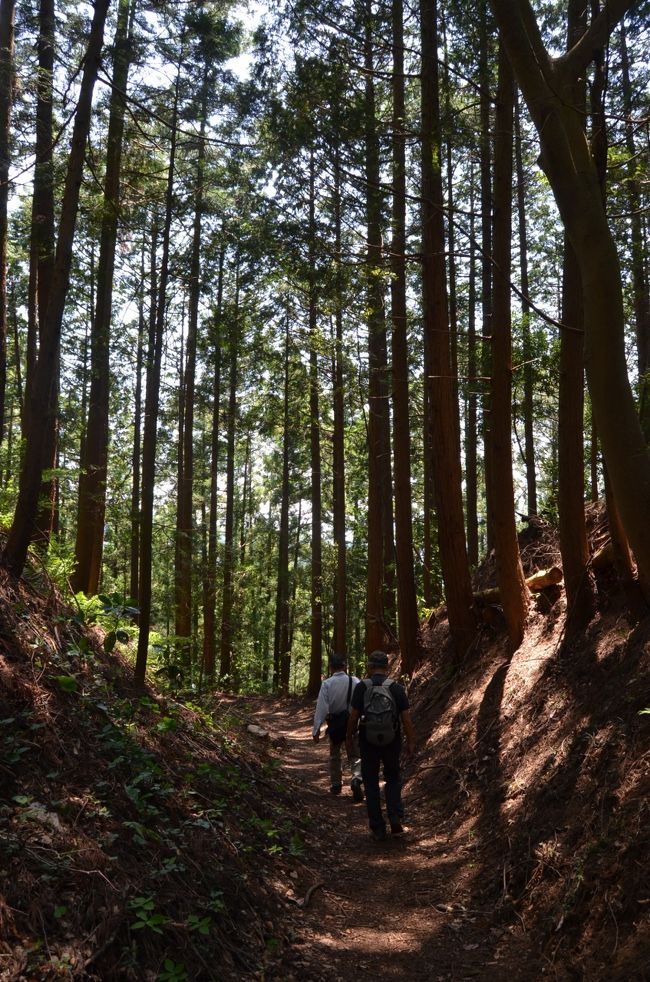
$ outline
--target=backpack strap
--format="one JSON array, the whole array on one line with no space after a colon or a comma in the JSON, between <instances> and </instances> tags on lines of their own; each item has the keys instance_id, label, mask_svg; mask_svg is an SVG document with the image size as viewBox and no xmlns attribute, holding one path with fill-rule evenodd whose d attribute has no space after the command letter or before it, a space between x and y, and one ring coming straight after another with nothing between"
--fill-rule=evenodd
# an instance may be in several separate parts
<instances>
[{"instance_id":1,"label":"backpack strap","mask_svg":"<svg viewBox=\"0 0 650 982\"><path fill-rule=\"evenodd\" d=\"M349 676L348 689L347 696L346 707L348 711L350 707L351 698L352 686L352 676Z\"/></svg>"},{"instance_id":2,"label":"backpack strap","mask_svg":"<svg viewBox=\"0 0 650 982\"><path fill-rule=\"evenodd\" d=\"M373 687L372 679L368 678L362 680L365 686L364 699L364 710L367 705L370 692Z\"/></svg>"}]
</instances>

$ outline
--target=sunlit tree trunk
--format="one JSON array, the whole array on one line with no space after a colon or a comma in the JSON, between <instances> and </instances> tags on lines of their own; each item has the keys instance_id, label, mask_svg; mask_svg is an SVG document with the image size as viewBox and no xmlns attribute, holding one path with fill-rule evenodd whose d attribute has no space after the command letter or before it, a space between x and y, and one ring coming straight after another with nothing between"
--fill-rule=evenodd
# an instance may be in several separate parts
<instances>
[{"instance_id":1,"label":"sunlit tree trunk","mask_svg":"<svg viewBox=\"0 0 650 982\"><path fill-rule=\"evenodd\" d=\"M517 205L520 258L519 262L522 298L523 405L524 427L524 454L526 474L527 498L527 515L537 515L538 506L537 501L536 461L533 419L534 415L533 392L533 371L531 341L531 306L529 297L528 254L525 196L526 191L522 149L520 107L519 100L516 94L515 99L515 149L517 184Z\"/></svg>"},{"instance_id":2,"label":"sunlit tree trunk","mask_svg":"<svg viewBox=\"0 0 650 982\"><path fill-rule=\"evenodd\" d=\"M562 310L563 328L561 332L558 428L558 500L560 544L567 602L567 640L590 621L594 611L595 595L589 565L589 549L586 530L584 503L584 338L583 303L580 273L570 241L565 234ZM583 0L570 0L568 12L568 49L579 39L586 27L586 12ZM575 84L572 94L576 113L584 115L586 108L584 79Z\"/></svg>"},{"instance_id":3,"label":"sunlit tree trunk","mask_svg":"<svg viewBox=\"0 0 650 982\"><path fill-rule=\"evenodd\" d=\"M138 605L139 609L139 631L134 680L137 686L144 685L148 653L152 600L153 518L156 468L157 428L158 420L162 353L164 334L167 288L168 284L171 229L174 205L174 186L176 159L178 111L178 99L180 76L180 67L176 76L173 109L171 123L170 147L165 200L165 215L162 233L162 245L153 336L149 347L147 364L142 453L139 561L140 565Z\"/></svg>"},{"instance_id":4,"label":"sunlit tree trunk","mask_svg":"<svg viewBox=\"0 0 650 982\"><path fill-rule=\"evenodd\" d=\"M193 228L190 267L190 278L186 362L183 386L182 453L182 470L179 481L177 511L177 545L175 579L176 632L182 661L188 668L192 660L191 640L192 634L192 552L193 520L194 464L194 415L199 307L202 286L201 281L201 246L202 218L204 206L205 136L208 94L208 73L206 65L201 99L199 140L196 173Z\"/></svg>"},{"instance_id":5,"label":"sunlit tree trunk","mask_svg":"<svg viewBox=\"0 0 650 982\"><path fill-rule=\"evenodd\" d=\"M423 262L423 319L430 355L427 383L431 414L435 498L440 556L451 632L457 656L462 656L472 642L475 632L470 574L465 541L458 411L451 365L451 346L446 288L444 216L441 163L441 139L439 109L437 51L437 12L435 0L422 0L420 6L422 63L421 82L422 136L422 240Z\"/></svg>"},{"instance_id":6,"label":"sunlit tree trunk","mask_svg":"<svg viewBox=\"0 0 650 982\"><path fill-rule=\"evenodd\" d=\"M130 0L120 0L114 47L114 60L106 154L106 170L98 268L96 309L92 323L89 410L80 468L75 554L76 568L71 579L74 590L93 596L98 591L102 564L109 438L110 344L115 255L120 208L120 181L127 82L130 62L129 15Z\"/></svg>"},{"instance_id":7,"label":"sunlit tree trunk","mask_svg":"<svg viewBox=\"0 0 650 982\"><path fill-rule=\"evenodd\" d=\"M523 640L528 604L528 592L520 558L515 519L512 459L512 368L510 283L511 261L513 151L514 79L505 50L501 44L499 50L499 80L495 124L493 254L494 265L493 288L492 375L491 401L492 413L491 475L493 495L494 540L500 598L506 620L511 649L516 650Z\"/></svg>"},{"instance_id":8,"label":"sunlit tree trunk","mask_svg":"<svg viewBox=\"0 0 650 982\"><path fill-rule=\"evenodd\" d=\"M365 125L365 160L367 239L368 351L369 381L368 440L369 463L368 468L368 544L366 650L370 651L383 645L391 633L390 625L394 607L394 551L390 446L389 391L383 276L382 235L382 199L374 74L374 41L372 0L364 0Z\"/></svg>"},{"instance_id":9,"label":"sunlit tree trunk","mask_svg":"<svg viewBox=\"0 0 650 982\"><path fill-rule=\"evenodd\" d=\"M488 553L492 549L494 542L493 528L491 474L492 459L491 450L491 421L490 380L492 372L492 352L491 345L493 320L492 303L492 119L491 74L490 69L492 50L491 33L488 28L488 0L479 0L479 49L478 56L480 135L479 154L480 162L481 254L481 374L483 378L480 423L482 439L486 506L486 546Z\"/></svg>"},{"instance_id":10,"label":"sunlit tree trunk","mask_svg":"<svg viewBox=\"0 0 650 982\"><path fill-rule=\"evenodd\" d=\"M393 125L392 226L391 273L393 432L396 561L399 640L403 670L412 672L418 660L418 616L416 598L413 553L411 477L411 442L409 404L409 364L407 334L406 271L406 183L403 0L392 0L393 43Z\"/></svg>"},{"instance_id":11,"label":"sunlit tree trunk","mask_svg":"<svg viewBox=\"0 0 650 982\"><path fill-rule=\"evenodd\" d=\"M585 324L585 359L589 389L608 474L629 542L632 547L646 598L650 596L650 486L650 461L628 379L624 342L624 314L620 268L616 246L607 222L596 168L583 132L582 120L571 105L570 92L576 78L584 71L632 2L612 1L564 58L551 59L543 44L535 16L528 0L491 0L501 35L539 135L542 150L541 159L581 271Z\"/></svg>"}]
</instances>

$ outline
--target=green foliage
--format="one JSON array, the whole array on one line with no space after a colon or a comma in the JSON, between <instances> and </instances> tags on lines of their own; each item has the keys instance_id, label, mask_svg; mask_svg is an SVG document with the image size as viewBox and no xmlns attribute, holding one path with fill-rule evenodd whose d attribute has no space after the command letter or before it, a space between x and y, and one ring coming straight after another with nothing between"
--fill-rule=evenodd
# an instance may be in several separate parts
<instances>
[{"instance_id":1,"label":"green foliage","mask_svg":"<svg viewBox=\"0 0 650 982\"><path fill-rule=\"evenodd\" d=\"M163 968L158 975L159 982L185 982L189 977L187 972L183 963L175 963L171 958L165 958Z\"/></svg>"},{"instance_id":2,"label":"green foliage","mask_svg":"<svg viewBox=\"0 0 650 982\"><path fill-rule=\"evenodd\" d=\"M135 920L130 924L131 930L138 930L146 928L158 934L162 934L164 926L168 923L168 918L155 910L155 901L153 897L150 896L146 897L137 897L130 901L128 905L135 915Z\"/></svg>"},{"instance_id":3,"label":"green foliage","mask_svg":"<svg viewBox=\"0 0 650 982\"><path fill-rule=\"evenodd\" d=\"M72 692L77 692L79 687L77 680L74 676L64 675L54 677L56 682L63 691L71 693Z\"/></svg>"}]
</instances>

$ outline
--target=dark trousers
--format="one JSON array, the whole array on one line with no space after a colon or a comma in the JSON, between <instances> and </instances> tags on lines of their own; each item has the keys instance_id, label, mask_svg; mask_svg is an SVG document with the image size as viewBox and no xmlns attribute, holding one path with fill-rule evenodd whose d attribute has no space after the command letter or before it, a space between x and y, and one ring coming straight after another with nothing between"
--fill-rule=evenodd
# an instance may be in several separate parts
<instances>
[{"instance_id":1,"label":"dark trousers","mask_svg":"<svg viewBox=\"0 0 650 982\"><path fill-rule=\"evenodd\" d=\"M403 809L401 797L401 785L400 762L401 740L396 739L386 747L380 747L369 744L363 738L360 742L361 770L365 791L369 824L370 830L385 829L385 823L382 811L379 785L380 769L383 765L383 775L385 783L385 797L386 811L389 822L400 822L403 817Z\"/></svg>"}]
</instances>

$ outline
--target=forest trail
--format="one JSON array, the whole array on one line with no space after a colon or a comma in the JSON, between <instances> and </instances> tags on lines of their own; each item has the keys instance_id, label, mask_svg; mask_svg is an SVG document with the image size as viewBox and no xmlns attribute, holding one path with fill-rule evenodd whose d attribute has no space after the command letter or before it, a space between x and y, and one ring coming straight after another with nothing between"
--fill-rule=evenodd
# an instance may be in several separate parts
<instances>
[{"instance_id":1,"label":"forest trail","mask_svg":"<svg viewBox=\"0 0 650 982\"><path fill-rule=\"evenodd\" d=\"M297 902L307 898L292 950L271 977L288 982L298 978L318 982L401 979L407 982L482 979L500 980L531 979L543 971L536 957L532 962L521 949L522 938L493 924L493 910L477 910L473 904L469 888L475 873L472 841L452 848L443 829L434 827L419 806L417 769L406 770L404 792L407 834L378 845L369 837L365 804L354 804L348 786L338 798L328 793L328 750L326 738L315 744L311 738L313 707L303 704L266 703L251 713L251 721L267 729L273 742L281 746L282 765L314 822L313 837L322 847L322 860L317 869L304 866L305 884L296 882L292 894Z\"/></svg>"}]
</instances>

